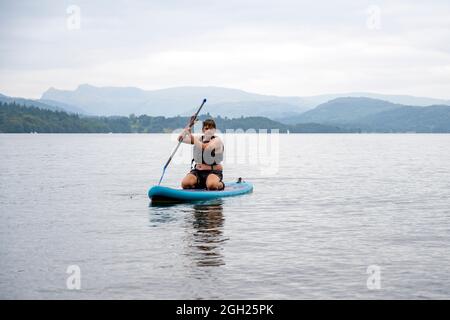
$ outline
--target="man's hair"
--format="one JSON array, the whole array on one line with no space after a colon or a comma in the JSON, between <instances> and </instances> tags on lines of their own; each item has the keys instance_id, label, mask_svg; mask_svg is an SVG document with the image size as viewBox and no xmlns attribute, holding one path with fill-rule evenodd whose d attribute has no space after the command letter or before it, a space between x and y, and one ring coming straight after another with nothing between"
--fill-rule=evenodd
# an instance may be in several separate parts
<instances>
[{"instance_id":1,"label":"man's hair","mask_svg":"<svg viewBox=\"0 0 450 320\"><path fill-rule=\"evenodd\" d=\"M216 129L216 124L214 120L212 119L207 119L203 121L203 128L207 126L211 127L215 129Z\"/></svg>"}]
</instances>

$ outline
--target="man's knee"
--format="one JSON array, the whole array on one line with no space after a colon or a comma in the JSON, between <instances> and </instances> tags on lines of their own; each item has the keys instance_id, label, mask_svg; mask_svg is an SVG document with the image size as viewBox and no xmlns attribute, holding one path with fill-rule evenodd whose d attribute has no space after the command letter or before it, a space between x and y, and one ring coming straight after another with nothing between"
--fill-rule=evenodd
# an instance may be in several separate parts
<instances>
[{"instance_id":1,"label":"man's knee","mask_svg":"<svg viewBox=\"0 0 450 320\"><path fill-rule=\"evenodd\" d=\"M183 180L181 184L181 187L184 189L189 189L194 188L195 184L190 181L185 181Z\"/></svg>"},{"instance_id":2,"label":"man's knee","mask_svg":"<svg viewBox=\"0 0 450 320\"><path fill-rule=\"evenodd\" d=\"M181 185L181 187L184 189L191 189L195 187L196 183L196 179L193 177L186 177L182 180Z\"/></svg>"},{"instance_id":3,"label":"man's knee","mask_svg":"<svg viewBox=\"0 0 450 320\"><path fill-rule=\"evenodd\" d=\"M206 184L207 189L210 190L218 190L220 186L220 182L216 181L207 181Z\"/></svg>"}]
</instances>

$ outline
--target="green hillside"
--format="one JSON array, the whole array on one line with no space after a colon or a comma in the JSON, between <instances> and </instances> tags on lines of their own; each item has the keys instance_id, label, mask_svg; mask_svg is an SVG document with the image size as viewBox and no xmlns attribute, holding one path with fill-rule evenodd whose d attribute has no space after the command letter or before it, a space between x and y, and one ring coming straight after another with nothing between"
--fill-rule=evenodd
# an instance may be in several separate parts
<instances>
[{"instance_id":1,"label":"green hillside","mask_svg":"<svg viewBox=\"0 0 450 320\"><path fill-rule=\"evenodd\" d=\"M90 117L71 114L61 111L54 111L33 107L19 105L15 103L0 103L0 133L28 133L33 132L46 133L156 133L171 132L176 129L184 127L188 121L188 117L163 117L142 115L140 116L131 115L128 117L119 116L103 117ZM228 129L241 129L245 130L252 129L277 129L282 133L288 131L292 133L347 132L351 132L355 130L344 130L338 127L311 123L294 125L286 125L269 119L264 117L243 117L231 119L220 117L214 117L217 124L218 129L224 132ZM200 120L204 119L210 115L201 115Z\"/></svg>"}]
</instances>

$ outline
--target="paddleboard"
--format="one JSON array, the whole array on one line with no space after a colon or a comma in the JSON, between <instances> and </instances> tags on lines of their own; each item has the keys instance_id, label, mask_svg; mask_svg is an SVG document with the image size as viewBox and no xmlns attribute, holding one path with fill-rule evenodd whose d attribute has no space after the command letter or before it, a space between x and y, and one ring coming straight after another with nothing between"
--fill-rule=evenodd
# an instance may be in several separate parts
<instances>
[{"instance_id":1,"label":"paddleboard","mask_svg":"<svg viewBox=\"0 0 450 320\"><path fill-rule=\"evenodd\" d=\"M220 191L216 191L201 189L179 189L162 186L154 186L149 189L148 194L149 198L153 201L200 201L240 195L248 193L253 190L253 186L250 182L239 182L225 183L225 189Z\"/></svg>"}]
</instances>

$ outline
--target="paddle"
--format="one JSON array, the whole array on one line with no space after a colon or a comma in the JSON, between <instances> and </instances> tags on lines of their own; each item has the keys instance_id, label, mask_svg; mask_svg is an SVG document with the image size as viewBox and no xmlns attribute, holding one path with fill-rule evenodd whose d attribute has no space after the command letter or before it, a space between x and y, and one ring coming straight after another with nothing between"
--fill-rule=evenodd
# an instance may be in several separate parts
<instances>
[{"instance_id":1,"label":"paddle","mask_svg":"<svg viewBox=\"0 0 450 320\"><path fill-rule=\"evenodd\" d=\"M168 160L164 166L161 178L160 179L158 184L159 186L164 176L166 169L174 156L185 137L187 132L187 130L184 130L182 138L180 139L176 147L173 151L171 155ZM207 101L205 98L197 111L190 119L187 129L189 129L194 125L198 115L201 110L203 106L206 102Z\"/></svg>"}]
</instances>

